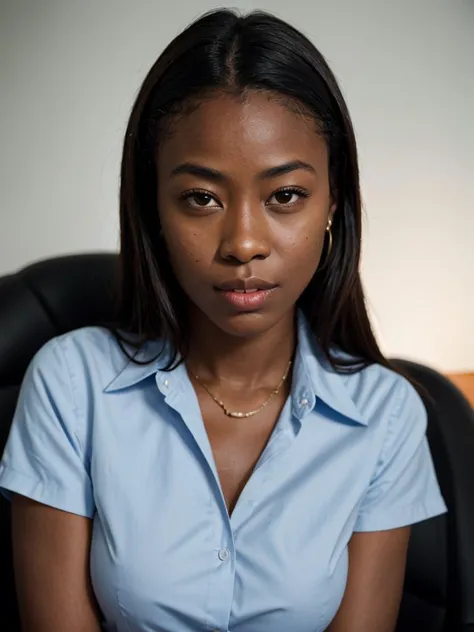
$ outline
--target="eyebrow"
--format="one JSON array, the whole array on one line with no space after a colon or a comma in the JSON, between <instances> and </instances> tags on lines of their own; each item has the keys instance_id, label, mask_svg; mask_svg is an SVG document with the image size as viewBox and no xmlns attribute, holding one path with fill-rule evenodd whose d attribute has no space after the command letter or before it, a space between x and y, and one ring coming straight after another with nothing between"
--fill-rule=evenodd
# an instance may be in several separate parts
<instances>
[{"instance_id":1,"label":"eyebrow","mask_svg":"<svg viewBox=\"0 0 474 632\"><path fill-rule=\"evenodd\" d=\"M303 170L308 171L312 173L316 173L314 167L308 163L299 160L295 160L287 163L270 168L264 171L259 174L259 179L268 179L276 177L290 173L297 170Z\"/></svg>"},{"instance_id":2,"label":"eyebrow","mask_svg":"<svg viewBox=\"0 0 474 632\"><path fill-rule=\"evenodd\" d=\"M217 170L192 163L186 162L175 167L170 174L172 177L183 174L187 174L199 176L208 179L216 181L222 181L226 180L226 175ZM304 170L312 173L316 173L314 167L308 163L300 160L294 160L265 170L259 173L257 177L260 181L273 178L290 173L297 170Z\"/></svg>"}]
</instances>

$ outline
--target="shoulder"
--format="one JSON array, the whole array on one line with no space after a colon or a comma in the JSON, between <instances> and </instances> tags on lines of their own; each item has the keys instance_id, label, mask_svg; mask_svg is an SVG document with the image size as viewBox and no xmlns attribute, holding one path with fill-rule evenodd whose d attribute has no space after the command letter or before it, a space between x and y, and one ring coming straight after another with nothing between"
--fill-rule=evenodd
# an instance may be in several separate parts
<instances>
[{"instance_id":1,"label":"shoulder","mask_svg":"<svg viewBox=\"0 0 474 632\"><path fill-rule=\"evenodd\" d=\"M415 388L408 379L391 369L378 364L373 364L355 373L340 376L355 405L368 424L394 424L400 426L405 423L416 424L425 431L426 425L426 411L422 399Z\"/></svg>"},{"instance_id":2,"label":"shoulder","mask_svg":"<svg viewBox=\"0 0 474 632\"><path fill-rule=\"evenodd\" d=\"M78 396L84 388L101 391L122 371L129 361L112 332L104 328L98 327L86 327L69 332L51 339L39 349L31 361L24 382L39 380L45 383L53 393L56 388L62 388L67 380L74 395Z\"/></svg>"},{"instance_id":3,"label":"shoulder","mask_svg":"<svg viewBox=\"0 0 474 632\"><path fill-rule=\"evenodd\" d=\"M63 388L65 379L69 377L68 381L77 407L87 407L87 402L107 392L112 392L140 382L157 372L160 366L167 363L169 349L163 341L149 341L139 348L129 343L119 342L115 334L108 329L97 327L87 327L69 332L50 340L37 352L30 365L25 378L25 384L35 375L39 375L52 391L56 388ZM125 338L131 341L132 337L127 334Z\"/></svg>"},{"instance_id":4,"label":"shoulder","mask_svg":"<svg viewBox=\"0 0 474 632\"><path fill-rule=\"evenodd\" d=\"M60 358L73 369L82 364L102 366L112 373L115 369L120 370L124 365L127 359L120 347L113 333L105 328L97 327L84 327L53 338L44 344L34 356L31 363L33 367L47 368Z\"/></svg>"}]
</instances>

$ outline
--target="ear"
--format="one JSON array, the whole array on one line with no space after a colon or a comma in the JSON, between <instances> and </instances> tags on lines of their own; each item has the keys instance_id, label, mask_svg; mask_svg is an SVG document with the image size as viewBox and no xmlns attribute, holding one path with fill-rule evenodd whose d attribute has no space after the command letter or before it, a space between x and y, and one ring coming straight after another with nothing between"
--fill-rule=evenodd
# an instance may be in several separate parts
<instances>
[{"instance_id":1,"label":"ear","mask_svg":"<svg viewBox=\"0 0 474 632\"><path fill-rule=\"evenodd\" d=\"M337 202L335 201L334 200L329 209L328 216L328 223L331 222L332 224L334 217L334 215L336 211L337 206Z\"/></svg>"}]
</instances>

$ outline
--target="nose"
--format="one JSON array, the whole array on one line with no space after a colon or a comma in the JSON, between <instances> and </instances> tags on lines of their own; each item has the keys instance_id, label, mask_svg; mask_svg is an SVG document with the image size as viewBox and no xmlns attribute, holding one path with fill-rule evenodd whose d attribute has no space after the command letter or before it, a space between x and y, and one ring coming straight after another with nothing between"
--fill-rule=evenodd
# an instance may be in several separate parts
<instances>
[{"instance_id":1,"label":"nose","mask_svg":"<svg viewBox=\"0 0 474 632\"><path fill-rule=\"evenodd\" d=\"M270 233L267 219L264 210L254 206L253 208L249 205L240 205L240 207L227 208L223 222L219 251L220 258L225 261L236 264L246 264L255 259L265 260L271 253Z\"/></svg>"}]
</instances>

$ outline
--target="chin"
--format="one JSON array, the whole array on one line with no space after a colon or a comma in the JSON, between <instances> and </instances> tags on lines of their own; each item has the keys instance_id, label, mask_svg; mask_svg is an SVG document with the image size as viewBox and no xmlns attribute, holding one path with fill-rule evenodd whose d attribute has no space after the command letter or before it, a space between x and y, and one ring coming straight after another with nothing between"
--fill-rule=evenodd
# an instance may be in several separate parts
<instances>
[{"instance_id":1,"label":"chin","mask_svg":"<svg viewBox=\"0 0 474 632\"><path fill-rule=\"evenodd\" d=\"M263 310L258 310L247 312L241 312L230 315L219 315L219 317L211 319L218 328L227 335L242 338L254 338L266 333L274 327L282 319L282 315L273 314Z\"/></svg>"}]
</instances>

